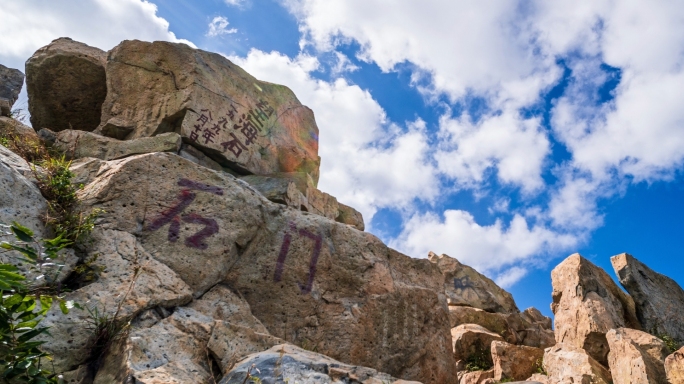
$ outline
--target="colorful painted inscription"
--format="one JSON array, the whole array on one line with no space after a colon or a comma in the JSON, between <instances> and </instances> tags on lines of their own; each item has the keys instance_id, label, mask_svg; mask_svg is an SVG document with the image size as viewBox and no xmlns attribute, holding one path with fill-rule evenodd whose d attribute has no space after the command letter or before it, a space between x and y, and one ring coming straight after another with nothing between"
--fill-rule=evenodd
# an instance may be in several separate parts
<instances>
[{"instance_id":1,"label":"colorful painted inscription","mask_svg":"<svg viewBox=\"0 0 684 384\"><path fill-rule=\"evenodd\" d=\"M320 234L315 234L305 229L297 229L294 223L290 223L290 230L285 233L279 254L276 263L276 267L274 275L274 281L278 282L281 281L286 258L287 257L292 240L292 235L297 235L305 237L313 241L314 245L312 251L309 266L309 272L306 284L297 283L303 295L311 292L316 272L317 262L320 255L322 243L322 238Z\"/></svg>"},{"instance_id":2,"label":"colorful painted inscription","mask_svg":"<svg viewBox=\"0 0 684 384\"><path fill-rule=\"evenodd\" d=\"M197 195L194 191L198 191L210 193L221 196L224 192L221 188L189 180L184 178L179 180L178 185L185 188L179 192L178 201L175 205L160 213L159 217L155 219L148 225L147 229L153 232L169 224L168 235L168 241L175 244L180 238L180 226L181 221L186 223L203 225L205 227L193 235L186 238L184 244L189 247L204 250L209 246L203 240L217 233L219 229L217 222L213 219L203 217L195 213L183 214L183 212L195 199Z\"/></svg>"},{"instance_id":3,"label":"colorful painted inscription","mask_svg":"<svg viewBox=\"0 0 684 384\"><path fill-rule=\"evenodd\" d=\"M200 110L200 116L194 124L193 129L189 137L193 141L205 145L209 145L210 143L219 145L223 148L223 152L229 151L237 158L252 144L256 142L257 137L265 134L265 124L275 112L274 108L270 106L268 102L260 100L255 107L247 110L243 110L241 114L232 102L230 108L224 117L222 114L215 122L212 111L205 109ZM218 135L222 132L228 133L229 138L227 141L219 142ZM232 124L232 131L228 126Z\"/></svg>"}]
</instances>

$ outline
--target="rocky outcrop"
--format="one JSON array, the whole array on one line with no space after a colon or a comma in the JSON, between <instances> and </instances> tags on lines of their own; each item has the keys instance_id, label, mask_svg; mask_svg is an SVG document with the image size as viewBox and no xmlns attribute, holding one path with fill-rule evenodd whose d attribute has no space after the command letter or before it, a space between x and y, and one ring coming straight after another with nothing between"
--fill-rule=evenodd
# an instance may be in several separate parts
<instances>
[{"instance_id":1,"label":"rocky outcrop","mask_svg":"<svg viewBox=\"0 0 684 384\"><path fill-rule=\"evenodd\" d=\"M606 334L610 349L608 360L610 369L614 384L661 383L667 382L665 371L664 362L668 354L667 346L658 338L644 332L626 328L612 329Z\"/></svg>"},{"instance_id":2,"label":"rocky outcrop","mask_svg":"<svg viewBox=\"0 0 684 384\"><path fill-rule=\"evenodd\" d=\"M92 131L100 124L101 107L107 93L105 69L107 53L101 50L67 38L59 38L37 51L26 63L26 79L31 123L34 129L48 128L56 132L68 129Z\"/></svg>"},{"instance_id":3,"label":"rocky outcrop","mask_svg":"<svg viewBox=\"0 0 684 384\"><path fill-rule=\"evenodd\" d=\"M607 365L607 357L609 349L605 334L610 330L624 327L639 329L639 324L635 314L633 300L616 285L607 273L578 254L570 256L552 270L551 276L553 289L551 309L555 315L555 337L557 342L583 349L593 358L603 364Z\"/></svg>"},{"instance_id":4,"label":"rocky outcrop","mask_svg":"<svg viewBox=\"0 0 684 384\"><path fill-rule=\"evenodd\" d=\"M504 379L524 380L531 376L537 370L541 363L544 353L542 349L524 346L518 346L500 341L493 341L491 344L491 351L494 369L494 380L500 381Z\"/></svg>"},{"instance_id":5,"label":"rocky outcrop","mask_svg":"<svg viewBox=\"0 0 684 384\"><path fill-rule=\"evenodd\" d=\"M270 335L291 343L310 348L348 364L370 367L403 379L419 380L428 383L448 383L455 379L454 361L451 354L448 317L444 298L438 293L442 286L442 276L436 266L426 260L411 259L388 248L373 236L317 215L309 215L272 203L231 175L204 168L173 154L155 153L106 162L79 194L85 207L105 209L98 221L98 228L126 232L139 238L139 248L149 253L149 258L166 266L188 287L189 295L199 298L218 283L224 284L243 297ZM145 310L148 306L139 306L137 312Z\"/></svg>"},{"instance_id":6,"label":"rocky outcrop","mask_svg":"<svg viewBox=\"0 0 684 384\"><path fill-rule=\"evenodd\" d=\"M221 55L191 48L183 43L125 41L110 51L107 66L107 97L102 108L101 122L98 132L118 138L129 139L154 136L166 132L177 132L189 143L201 150L218 163L242 174L266 175L281 172L306 172L317 182L320 159L318 155L318 131L312 111L300 103L292 92L285 86L259 81Z\"/></svg>"},{"instance_id":7,"label":"rocky outcrop","mask_svg":"<svg viewBox=\"0 0 684 384\"><path fill-rule=\"evenodd\" d=\"M459 374L459 384L489 384L493 383L494 372L492 368L491 370L479 371L467 372L463 372Z\"/></svg>"},{"instance_id":8,"label":"rocky outcrop","mask_svg":"<svg viewBox=\"0 0 684 384\"><path fill-rule=\"evenodd\" d=\"M65 130L58 133L54 145L55 149L63 153L69 158L82 158L87 157L105 160L113 160L137 154L142 154L158 152L171 152L175 153L180 150L182 141L180 136L175 133L168 133L162 134L152 137L146 137L134 140L122 141L98 135L94 133L74 130Z\"/></svg>"},{"instance_id":9,"label":"rocky outcrop","mask_svg":"<svg viewBox=\"0 0 684 384\"><path fill-rule=\"evenodd\" d=\"M664 364L667 378L669 384L684 384L684 347L678 350L667 357Z\"/></svg>"},{"instance_id":10,"label":"rocky outcrop","mask_svg":"<svg viewBox=\"0 0 684 384\"><path fill-rule=\"evenodd\" d=\"M5 136L12 135L16 136L19 140L28 141L35 141L39 139L36 133L33 128L29 127L17 120L9 117L0 116L0 134Z\"/></svg>"},{"instance_id":11,"label":"rocky outcrop","mask_svg":"<svg viewBox=\"0 0 684 384\"><path fill-rule=\"evenodd\" d=\"M553 347L547 348L544 353L543 362L544 368L547 373L547 382L551 384L562 383L567 383L608 384L612 382L611 375L609 371L602 365L591 357L584 350L568 345L558 344Z\"/></svg>"},{"instance_id":12,"label":"rocky outcrop","mask_svg":"<svg viewBox=\"0 0 684 384\"><path fill-rule=\"evenodd\" d=\"M361 213L350 207L338 202L336 198L317 189L309 175L304 173L280 173L266 176L252 175L244 176L240 179L245 181L257 190L270 201L289 206L295 209L313 213L354 227L363 231L365 227Z\"/></svg>"},{"instance_id":13,"label":"rocky outcrop","mask_svg":"<svg viewBox=\"0 0 684 384\"><path fill-rule=\"evenodd\" d=\"M18 98L18 96L23 86L24 79L24 75L20 70L9 68L1 64L0 65L0 116L9 116L11 112L11 108Z\"/></svg>"},{"instance_id":14,"label":"rocky outcrop","mask_svg":"<svg viewBox=\"0 0 684 384\"><path fill-rule=\"evenodd\" d=\"M292 345L282 344L274 347L266 351L248 356L237 364L235 368L226 374L219 384L241 384L248 381L248 374L255 376L262 382L267 383L348 383L371 384L387 383L398 384L421 384L413 381L399 380L388 375L375 370L359 366L354 366L337 361L321 354L305 350Z\"/></svg>"},{"instance_id":15,"label":"rocky outcrop","mask_svg":"<svg viewBox=\"0 0 684 384\"><path fill-rule=\"evenodd\" d=\"M34 183L30 181L32 174L30 164L0 144L0 224L8 225L15 221L33 230L38 237L46 236L47 232L41 220L47 208L47 203Z\"/></svg>"},{"instance_id":16,"label":"rocky outcrop","mask_svg":"<svg viewBox=\"0 0 684 384\"><path fill-rule=\"evenodd\" d=\"M660 335L667 335L677 341L681 346L684 342L684 290L672 279L654 271L629 254L625 253L611 257L611 262L620 282L634 300L636 309L636 314L643 330Z\"/></svg>"},{"instance_id":17,"label":"rocky outcrop","mask_svg":"<svg viewBox=\"0 0 684 384\"><path fill-rule=\"evenodd\" d=\"M555 345L554 333L551 326L551 319L542 315L536 308L529 308L522 312L506 314L500 313L492 313L476 308L461 306L449 306L449 316L452 328L462 324L476 324L481 326L492 332L500 335L509 343L519 345L524 345L543 349Z\"/></svg>"},{"instance_id":18,"label":"rocky outcrop","mask_svg":"<svg viewBox=\"0 0 684 384\"><path fill-rule=\"evenodd\" d=\"M472 268L461 263L457 260L446 255L439 256L431 252L428 257L431 262L436 264L442 272L444 277L444 290L446 294L449 305L459 306L468 306L482 309L490 312L513 313L519 311L512 296L489 279Z\"/></svg>"}]
</instances>

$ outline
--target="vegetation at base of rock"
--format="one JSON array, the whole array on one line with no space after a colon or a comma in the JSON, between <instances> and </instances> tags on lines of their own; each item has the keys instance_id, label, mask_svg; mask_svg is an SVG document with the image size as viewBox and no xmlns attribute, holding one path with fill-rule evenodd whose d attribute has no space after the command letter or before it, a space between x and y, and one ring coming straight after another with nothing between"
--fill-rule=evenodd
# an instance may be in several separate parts
<instances>
[{"instance_id":1,"label":"vegetation at base of rock","mask_svg":"<svg viewBox=\"0 0 684 384\"><path fill-rule=\"evenodd\" d=\"M60 310L66 314L75 304L58 296L36 293L36 287L29 282L24 274L17 266L7 263L1 263L0 271L0 383L60 383L60 378L42 366L43 362L51 360L50 355L39 348L45 341L36 341L37 336L48 333L49 327L41 327L40 323L55 302L59 303ZM9 232L1 231L0 235L13 235L17 241L0 243L0 247L10 255L18 253L22 255L19 260L42 273L35 279L52 279L44 268L58 265L58 253L68 245L69 241L59 237L49 240L38 241L31 230L17 223L7 226L3 225ZM62 268L57 268L57 275Z\"/></svg>"},{"instance_id":2,"label":"vegetation at base of rock","mask_svg":"<svg viewBox=\"0 0 684 384\"><path fill-rule=\"evenodd\" d=\"M469 355L465 360L465 370L469 372L476 371L487 370L493 367L489 350L483 347L480 342L475 345L475 352Z\"/></svg>"},{"instance_id":3,"label":"vegetation at base of rock","mask_svg":"<svg viewBox=\"0 0 684 384\"><path fill-rule=\"evenodd\" d=\"M100 311L97 307L88 307L87 305L85 309L89 315L88 320L89 328L92 333L92 337L89 348L91 352L89 362L96 372L104 355L115 343L125 340L130 330L130 325L131 319L127 317L118 317L118 311L112 316L107 315L105 310ZM121 301L125 300L125 296Z\"/></svg>"},{"instance_id":4,"label":"vegetation at base of rock","mask_svg":"<svg viewBox=\"0 0 684 384\"><path fill-rule=\"evenodd\" d=\"M548 375L544 367L543 362L543 357L538 359L537 359L535 363L535 372L544 375Z\"/></svg>"},{"instance_id":5,"label":"vegetation at base of rock","mask_svg":"<svg viewBox=\"0 0 684 384\"><path fill-rule=\"evenodd\" d=\"M676 342L672 337L665 333L652 332L650 333L654 335L660 339L664 342L670 354L671 354L677 351L680 347L679 343Z\"/></svg>"},{"instance_id":6,"label":"vegetation at base of rock","mask_svg":"<svg viewBox=\"0 0 684 384\"><path fill-rule=\"evenodd\" d=\"M54 232L57 236L70 241L72 246L84 241L92 231L97 217L103 211L95 209L88 213L78 210L78 199L75 193L84 186L71 183L74 175L69 169L71 161L66 160L65 154L60 154L48 147L39 139L19 135L12 132L0 131L0 143L30 163L34 176L37 180L39 189L48 202L48 211L45 217L45 222Z\"/></svg>"}]
</instances>

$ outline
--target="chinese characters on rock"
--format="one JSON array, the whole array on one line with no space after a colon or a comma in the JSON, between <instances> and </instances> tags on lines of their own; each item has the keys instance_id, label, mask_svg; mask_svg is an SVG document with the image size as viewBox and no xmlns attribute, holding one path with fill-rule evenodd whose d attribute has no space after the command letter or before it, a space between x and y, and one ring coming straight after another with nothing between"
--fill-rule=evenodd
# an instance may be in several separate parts
<instances>
[{"instance_id":1,"label":"chinese characters on rock","mask_svg":"<svg viewBox=\"0 0 684 384\"><path fill-rule=\"evenodd\" d=\"M250 109L245 113L240 114L232 103L226 116L221 116L215 122L211 111L207 109L201 109L199 118L196 120L189 138L193 141L206 145L210 143L215 143L221 131L227 132L230 138L226 141L218 143L223 149L223 152L230 151L237 159L247 147L255 142L260 132L264 131L264 125L267 121L275 112L274 108L270 106L268 102L260 100L255 107ZM232 130L228 127L232 123Z\"/></svg>"}]
</instances>

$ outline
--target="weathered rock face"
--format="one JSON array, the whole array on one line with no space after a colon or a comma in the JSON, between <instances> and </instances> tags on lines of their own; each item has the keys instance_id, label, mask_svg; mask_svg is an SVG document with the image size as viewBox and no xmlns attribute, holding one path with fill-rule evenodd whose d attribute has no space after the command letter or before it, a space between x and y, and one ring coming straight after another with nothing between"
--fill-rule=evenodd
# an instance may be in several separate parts
<instances>
[{"instance_id":1,"label":"weathered rock face","mask_svg":"<svg viewBox=\"0 0 684 384\"><path fill-rule=\"evenodd\" d=\"M154 136L166 132L177 132L189 143L200 149L223 166L231 168L243 174L266 175L279 172L307 172L317 182L320 159L318 155L318 130L311 110L302 105L287 87L257 80L221 55L191 48L183 44L159 42L124 41L110 52L107 65L107 98L104 102L99 132L126 139Z\"/></svg>"},{"instance_id":2,"label":"weathered rock face","mask_svg":"<svg viewBox=\"0 0 684 384\"><path fill-rule=\"evenodd\" d=\"M440 269L444 276L444 287L449 305L463 305L482 309L491 312L511 313L519 311L512 297L509 293L497 286L494 282L470 267L460 263L459 261L446 255L439 256L431 252L428 257L430 261L436 264Z\"/></svg>"},{"instance_id":3,"label":"weathered rock face","mask_svg":"<svg viewBox=\"0 0 684 384\"><path fill-rule=\"evenodd\" d=\"M19 70L6 67L0 63L0 116L9 116L13 105L16 101L23 85L24 78L24 74Z\"/></svg>"},{"instance_id":4,"label":"weathered rock face","mask_svg":"<svg viewBox=\"0 0 684 384\"><path fill-rule=\"evenodd\" d=\"M502 336L508 343L533 347L544 349L555 344L554 332L551 328L551 319L542 315L539 311L534 308L529 308L520 313L512 313L508 314L496 313L492 313L476 308L461 306L449 306L449 313L450 323L453 328L462 324L476 324Z\"/></svg>"},{"instance_id":5,"label":"weathered rock face","mask_svg":"<svg viewBox=\"0 0 684 384\"><path fill-rule=\"evenodd\" d=\"M26 63L26 80L29 99L29 111L31 115L31 123L34 129L48 128L56 132L69 129L92 131L100 124L101 107L107 93L105 69L107 53L101 50L67 38L59 38L37 51Z\"/></svg>"},{"instance_id":6,"label":"weathered rock face","mask_svg":"<svg viewBox=\"0 0 684 384\"><path fill-rule=\"evenodd\" d=\"M79 194L85 206L105 209L97 223L102 230L125 231L138 237L141 246L155 260L165 265L188 286L191 294L197 299L218 283L223 283L246 300L254 315L273 336L298 345L314 348L319 352L349 364L367 366L403 379L420 380L427 383L447 383L455 381L455 366L450 351L449 325L445 299L437 293L442 287L443 277L435 265L425 260L412 259L388 248L373 236L319 216L296 211L271 203L235 177L202 167L173 154L155 153L110 161Z\"/></svg>"},{"instance_id":7,"label":"weathered rock face","mask_svg":"<svg viewBox=\"0 0 684 384\"><path fill-rule=\"evenodd\" d=\"M0 223L8 225L14 221L18 222L34 231L37 236L43 237L48 233L40 219L47 209L47 203L41 194L37 186L30 181L31 171L29 164L24 160L0 144Z\"/></svg>"},{"instance_id":8,"label":"weathered rock face","mask_svg":"<svg viewBox=\"0 0 684 384\"><path fill-rule=\"evenodd\" d=\"M629 254L625 253L611 257L611 262L620 282L634 300L636 308L636 314L643 329L656 334L666 334L676 340L681 346L684 342L684 290L672 279L654 271Z\"/></svg>"},{"instance_id":9,"label":"weathered rock face","mask_svg":"<svg viewBox=\"0 0 684 384\"><path fill-rule=\"evenodd\" d=\"M668 383L673 384L684 384L684 347L678 350L667 357L664 364Z\"/></svg>"},{"instance_id":10,"label":"weathered rock face","mask_svg":"<svg viewBox=\"0 0 684 384\"><path fill-rule=\"evenodd\" d=\"M7 135L15 135L22 139L27 140L38 140L38 136L33 128L27 126L19 121L9 117L0 116L0 133Z\"/></svg>"},{"instance_id":11,"label":"weathered rock face","mask_svg":"<svg viewBox=\"0 0 684 384\"><path fill-rule=\"evenodd\" d=\"M543 358L543 364L548 376L548 383L554 384L559 383L608 384L612 382L611 375L607 369L587 354L584 350L568 345L557 344L556 346L546 349Z\"/></svg>"},{"instance_id":12,"label":"weathered rock face","mask_svg":"<svg viewBox=\"0 0 684 384\"><path fill-rule=\"evenodd\" d=\"M461 374L460 376L459 384L481 384L493 382L494 373L493 369L489 369L491 370L482 371L466 372Z\"/></svg>"},{"instance_id":13,"label":"weathered rock face","mask_svg":"<svg viewBox=\"0 0 684 384\"><path fill-rule=\"evenodd\" d=\"M610 369L614 384L661 383L667 383L664 362L668 354L667 348L663 341L647 333L627 328L611 329L606 335L610 349L608 360Z\"/></svg>"},{"instance_id":14,"label":"weathered rock face","mask_svg":"<svg viewBox=\"0 0 684 384\"><path fill-rule=\"evenodd\" d=\"M63 153L69 158L81 158L85 157L96 158L104 160L113 160L137 154L141 154L157 152L171 152L175 153L179 151L182 143L181 137L175 133L168 133L162 134L152 137L147 137L126 141L122 141L98 135L94 133L74 130L65 130L58 133L54 145L55 149Z\"/></svg>"},{"instance_id":15,"label":"weathered rock face","mask_svg":"<svg viewBox=\"0 0 684 384\"><path fill-rule=\"evenodd\" d=\"M608 344L605 334L611 329L626 327L640 329L635 313L633 300L616 285L607 273L578 254L570 256L552 270L553 301L551 308L555 315L555 335L557 343L562 343L584 349L593 358L603 364L607 365Z\"/></svg>"},{"instance_id":16,"label":"weathered rock face","mask_svg":"<svg viewBox=\"0 0 684 384\"><path fill-rule=\"evenodd\" d=\"M264 383L324 383L339 384L348 383L371 384L389 383L396 384L421 384L417 382L412 382L396 379L387 374L378 372L375 370L359 366L353 366L339 362L323 355L286 344L282 344L273 347L266 351L248 356L243 360L222 379L219 384L241 384L247 381L248 372L257 377Z\"/></svg>"},{"instance_id":17,"label":"weathered rock face","mask_svg":"<svg viewBox=\"0 0 684 384\"><path fill-rule=\"evenodd\" d=\"M492 364L490 351L492 341L503 341L501 336L475 324L463 324L451 329L453 354L456 361L462 360L464 361L473 355L485 352L488 362Z\"/></svg>"},{"instance_id":18,"label":"weathered rock face","mask_svg":"<svg viewBox=\"0 0 684 384\"><path fill-rule=\"evenodd\" d=\"M502 341L493 341L491 344L491 351L494 368L494 379L498 381L505 379L525 380L535 372L541 362L544 355L544 350L537 348L513 345Z\"/></svg>"}]
</instances>

